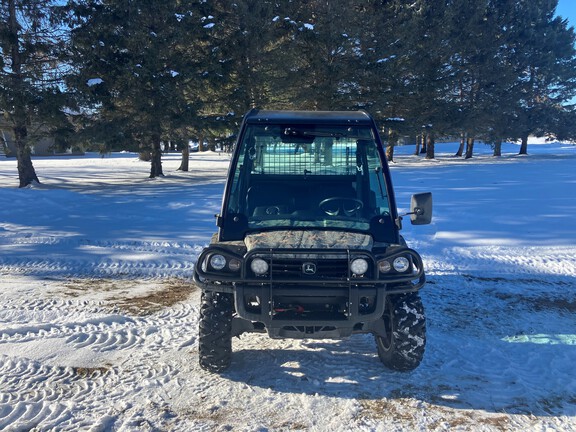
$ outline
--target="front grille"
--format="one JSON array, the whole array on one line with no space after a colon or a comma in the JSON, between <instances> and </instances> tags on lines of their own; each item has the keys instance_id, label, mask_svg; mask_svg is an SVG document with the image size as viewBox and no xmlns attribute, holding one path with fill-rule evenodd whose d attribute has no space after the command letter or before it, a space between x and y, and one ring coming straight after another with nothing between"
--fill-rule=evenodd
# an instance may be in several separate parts
<instances>
[{"instance_id":1,"label":"front grille","mask_svg":"<svg viewBox=\"0 0 576 432\"><path fill-rule=\"evenodd\" d=\"M322 278L338 279L347 278L348 274L348 261L344 259L325 260L319 261L320 260L279 259L270 261L272 277L276 279L300 278L313 279L324 279ZM314 273L305 273L304 268L315 268Z\"/></svg>"},{"instance_id":2,"label":"front grille","mask_svg":"<svg viewBox=\"0 0 576 432\"><path fill-rule=\"evenodd\" d=\"M304 253L300 254L296 253L274 253L270 254L257 254L258 257L263 259L269 264L269 273L263 277L275 280L292 280L296 279L307 280L346 280L349 276L349 265L350 259L347 254L316 254ZM354 257L361 256L367 259L369 263L369 270L363 277L372 277L374 266L372 259L364 254L354 256ZM254 277L255 275L248 269L248 275Z\"/></svg>"}]
</instances>

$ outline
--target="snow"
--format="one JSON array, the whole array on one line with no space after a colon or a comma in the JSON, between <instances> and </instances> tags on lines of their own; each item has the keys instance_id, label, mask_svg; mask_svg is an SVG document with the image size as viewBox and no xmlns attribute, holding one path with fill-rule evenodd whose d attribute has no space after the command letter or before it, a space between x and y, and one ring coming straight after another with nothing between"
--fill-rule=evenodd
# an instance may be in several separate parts
<instances>
[{"instance_id":1,"label":"snow","mask_svg":"<svg viewBox=\"0 0 576 432\"><path fill-rule=\"evenodd\" d=\"M192 265L214 230L214 213L218 213L229 156L212 152L191 154L189 174L177 171L180 155L170 154L163 157L164 178L148 179L149 165L130 153L33 158L41 184L18 190L16 160L0 158L0 430L117 431L168 430L194 431L241 430L387 431L391 430L576 431L576 377L572 368L576 361L576 223L575 175L576 145L557 143L530 144L528 156L517 156L518 145L505 144L502 158L493 158L489 146L477 145L474 159L453 158L455 144L437 144L435 161L412 155L413 147L397 147L392 170L400 211L407 212L411 193L432 191L434 199L434 219L430 226L411 226L406 218L402 234L424 258L429 282L422 292L428 323L426 356L421 366L411 373L390 372L380 364L371 335L357 335L341 341L311 340L272 340L263 335L247 334L235 340L232 368L220 376L206 373L198 367L197 340L199 293L191 282Z\"/></svg>"},{"instance_id":2,"label":"snow","mask_svg":"<svg viewBox=\"0 0 576 432\"><path fill-rule=\"evenodd\" d=\"M390 56L385 58L379 59L375 62L378 63L383 63L387 62L396 58L396 55L392 55Z\"/></svg>"},{"instance_id":3,"label":"snow","mask_svg":"<svg viewBox=\"0 0 576 432\"><path fill-rule=\"evenodd\" d=\"M92 78L87 81L87 85L90 87L100 84L104 82L101 78Z\"/></svg>"}]
</instances>

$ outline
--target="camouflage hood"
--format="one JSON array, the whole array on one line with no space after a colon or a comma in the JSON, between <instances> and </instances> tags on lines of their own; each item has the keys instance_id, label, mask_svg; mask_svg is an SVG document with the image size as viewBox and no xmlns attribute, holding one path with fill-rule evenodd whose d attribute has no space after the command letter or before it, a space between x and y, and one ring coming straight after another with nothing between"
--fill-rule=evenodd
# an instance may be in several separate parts
<instances>
[{"instance_id":1,"label":"camouflage hood","mask_svg":"<svg viewBox=\"0 0 576 432\"><path fill-rule=\"evenodd\" d=\"M285 230L277 230L246 235L245 242L248 251L258 248L270 249L283 248L295 248L308 249L312 248L327 249L356 249L371 250L373 243L372 237L366 234L334 231L324 231L320 230L304 231L293 230L289 231Z\"/></svg>"}]
</instances>

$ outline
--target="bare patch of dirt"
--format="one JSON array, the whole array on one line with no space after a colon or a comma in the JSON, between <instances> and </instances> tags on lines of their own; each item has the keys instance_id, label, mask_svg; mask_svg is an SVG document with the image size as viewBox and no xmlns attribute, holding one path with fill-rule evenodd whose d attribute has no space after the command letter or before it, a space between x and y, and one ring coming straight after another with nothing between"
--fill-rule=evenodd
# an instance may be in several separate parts
<instances>
[{"instance_id":1,"label":"bare patch of dirt","mask_svg":"<svg viewBox=\"0 0 576 432\"><path fill-rule=\"evenodd\" d=\"M428 413L433 412L437 420L429 425L430 430L450 430L454 429L461 430L474 430L478 429L482 430L499 431L509 431L511 428L511 419L506 415L497 414L493 415L485 414L481 416L475 411L471 410L456 410L445 407L437 406L429 406ZM486 429L481 426L486 426Z\"/></svg>"},{"instance_id":2,"label":"bare patch of dirt","mask_svg":"<svg viewBox=\"0 0 576 432\"><path fill-rule=\"evenodd\" d=\"M110 369L107 367L72 367L74 374L81 378L93 378L97 376L101 376L106 374Z\"/></svg>"},{"instance_id":3,"label":"bare patch of dirt","mask_svg":"<svg viewBox=\"0 0 576 432\"><path fill-rule=\"evenodd\" d=\"M557 415L563 411L567 405L572 405L576 403L576 395L559 394L557 395L548 395L545 399L541 399L538 403L542 410L548 414L552 416Z\"/></svg>"},{"instance_id":4,"label":"bare patch of dirt","mask_svg":"<svg viewBox=\"0 0 576 432\"><path fill-rule=\"evenodd\" d=\"M518 293L505 292L501 292L494 288L486 289L486 292L498 299L508 302L513 305L523 305L537 311L555 310L554 311L576 313L576 298L573 297L571 290L559 290L557 294L561 295L554 297L539 295L522 295ZM575 285L572 281L564 280L545 280L534 278L530 278L508 279L500 277L483 277L464 274L463 277L469 280L475 280L483 282L487 282L517 284L524 284L548 286L553 286L561 288L571 288ZM563 297L562 294L568 295L570 297Z\"/></svg>"},{"instance_id":5,"label":"bare patch of dirt","mask_svg":"<svg viewBox=\"0 0 576 432\"><path fill-rule=\"evenodd\" d=\"M300 422L295 422L287 421L274 426L274 428L276 428L280 430L287 430L291 431L302 430L307 430L309 429L308 425L305 424Z\"/></svg>"},{"instance_id":6,"label":"bare patch of dirt","mask_svg":"<svg viewBox=\"0 0 576 432\"><path fill-rule=\"evenodd\" d=\"M77 298L90 293L113 293L116 295L120 295L131 292L135 287L139 286L142 281L130 279L116 279L92 278L80 279L79 278L66 280L61 284L64 289L63 294L70 297L75 297Z\"/></svg>"},{"instance_id":7,"label":"bare patch of dirt","mask_svg":"<svg viewBox=\"0 0 576 432\"><path fill-rule=\"evenodd\" d=\"M558 298L559 299L543 298L532 298L526 300L533 304L533 305L536 310L545 310L550 309L567 311L572 313L576 313L576 300L570 300Z\"/></svg>"},{"instance_id":8,"label":"bare patch of dirt","mask_svg":"<svg viewBox=\"0 0 576 432\"><path fill-rule=\"evenodd\" d=\"M501 283L499 282L511 283L530 284L552 286L556 286L565 287L574 285L570 281L564 280L547 280L536 278L515 278L493 277L488 277L466 274L461 275L469 281L474 280L485 282L494 282Z\"/></svg>"},{"instance_id":9,"label":"bare patch of dirt","mask_svg":"<svg viewBox=\"0 0 576 432\"><path fill-rule=\"evenodd\" d=\"M139 297L125 298L114 304L119 308L129 313L142 316L149 315L178 303L184 301L196 290L195 286L191 286L190 282L176 279L164 281L158 291Z\"/></svg>"},{"instance_id":10,"label":"bare patch of dirt","mask_svg":"<svg viewBox=\"0 0 576 432\"><path fill-rule=\"evenodd\" d=\"M576 313L576 300L563 298L535 297L528 297L520 296L516 294L494 293L495 297L513 304L523 304L537 311L542 311L551 310L568 312L572 313Z\"/></svg>"},{"instance_id":11,"label":"bare patch of dirt","mask_svg":"<svg viewBox=\"0 0 576 432\"><path fill-rule=\"evenodd\" d=\"M414 409L413 405L414 401L410 399L402 398L400 399L387 399L369 400L367 399L359 400L361 407L361 416L379 420L387 419L401 420L403 424L407 425L412 423L414 419L412 411Z\"/></svg>"},{"instance_id":12,"label":"bare patch of dirt","mask_svg":"<svg viewBox=\"0 0 576 432\"><path fill-rule=\"evenodd\" d=\"M58 293L70 297L80 299L85 296L93 297L94 293L99 293L103 304L133 315L143 316L152 314L186 300L193 294L197 292L197 287L189 280L173 278L174 279L156 279L150 280L128 279L71 279L63 282Z\"/></svg>"},{"instance_id":13,"label":"bare patch of dirt","mask_svg":"<svg viewBox=\"0 0 576 432\"><path fill-rule=\"evenodd\" d=\"M410 429L417 428L416 420L419 416L417 412L424 413L428 419L427 430L433 431L458 430L469 430L480 429L484 430L483 425L489 430L498 431L509 431L511 419L506 415L498 414L487 416L488 415L479 416L474 410L455 409L419 401L411 398L399 398L397 399L367 400L359 400L361 407L360 416L379 421L388 420L401 423L403 428Z\"/></svg>"}]
</instances>

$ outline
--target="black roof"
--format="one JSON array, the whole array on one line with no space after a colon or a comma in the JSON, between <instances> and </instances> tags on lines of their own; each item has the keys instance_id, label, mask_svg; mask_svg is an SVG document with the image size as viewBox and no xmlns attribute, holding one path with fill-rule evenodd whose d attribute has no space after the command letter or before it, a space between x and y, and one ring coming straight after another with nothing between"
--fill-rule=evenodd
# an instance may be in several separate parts
<instances>
[{"instance_id":1,"label":"black roof","mask_svg":"<svg viewBox=\"0 0 576 432\"><path fill-rule=\"evenodd\" d=\"M266 123L283 124L287 123L296 124L338 124L373 125L373 120L368 113L361 111L300 111L278 110L261 110L253 109L245 115L245 122L250 123Z\"/></svg>"}]
</instances>

